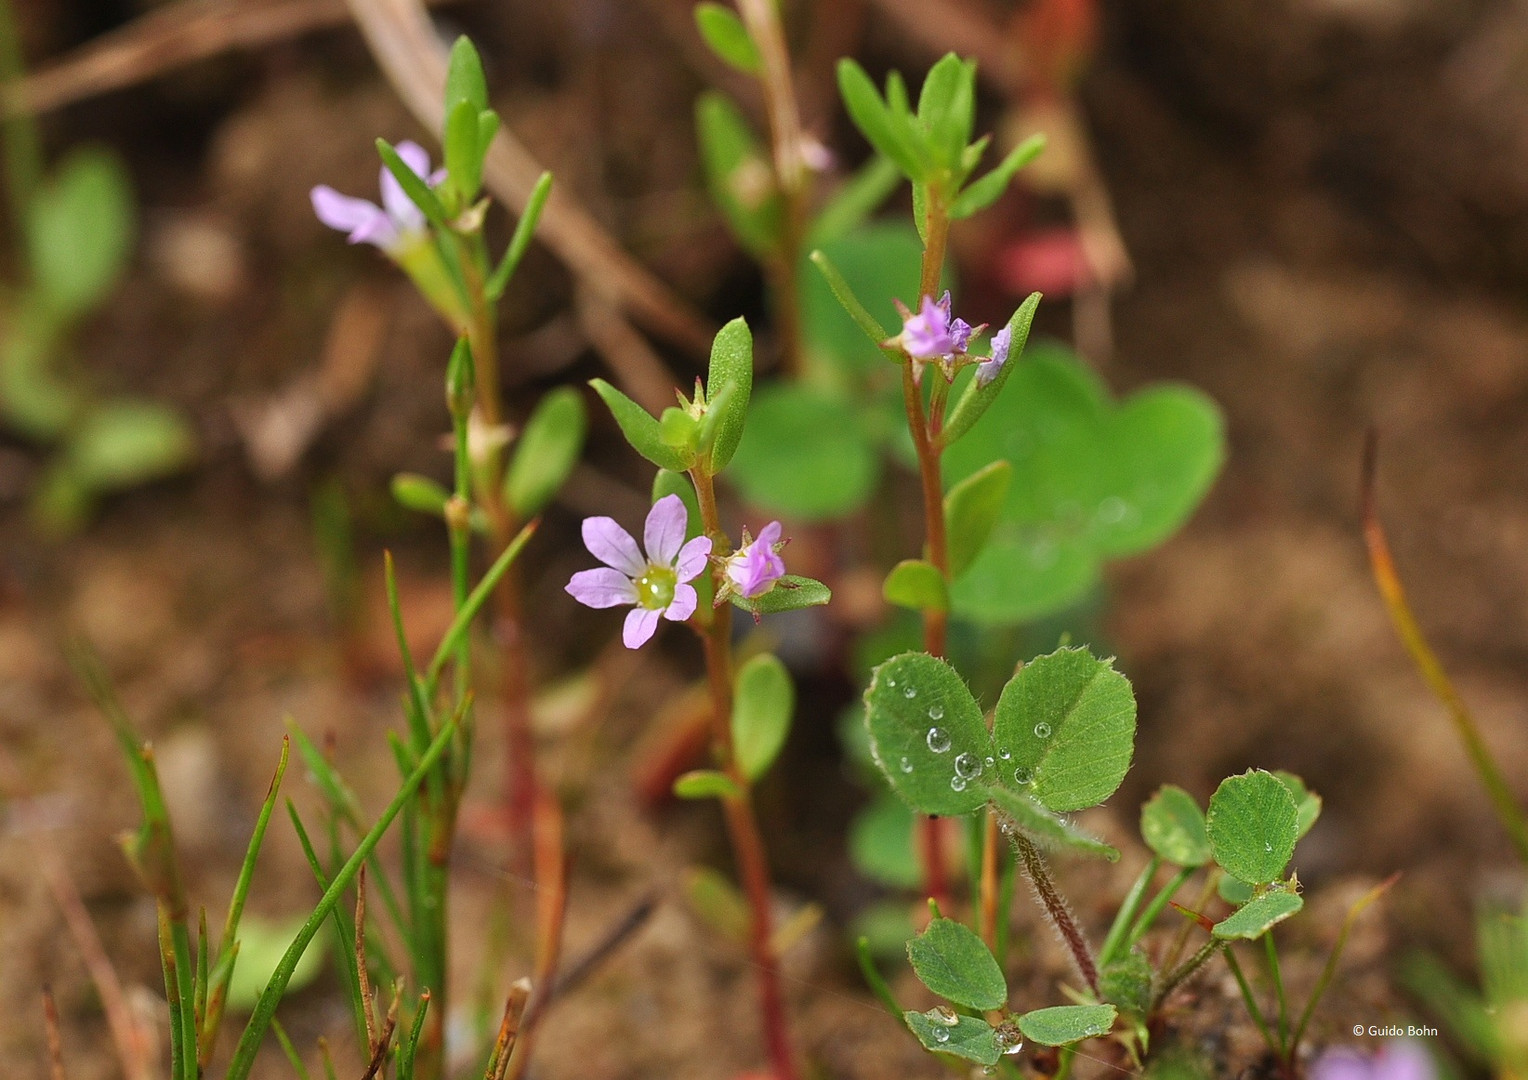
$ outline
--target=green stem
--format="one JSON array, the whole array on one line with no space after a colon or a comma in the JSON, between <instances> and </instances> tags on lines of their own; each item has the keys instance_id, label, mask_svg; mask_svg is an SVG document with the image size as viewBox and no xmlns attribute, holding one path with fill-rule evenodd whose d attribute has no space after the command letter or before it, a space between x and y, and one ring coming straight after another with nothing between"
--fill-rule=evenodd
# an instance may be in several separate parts
<instances>
[{"instance_id":1,"label":"green stem","mask_svg":"<svg viewBox=\"0 0 1528 1080\"><path fill-rule=\"evenodd\" d=\"M1249 1015L1263 1036L1271 1051L1278 1054L1279 1047L1257 1003L1251 988L1236 958L1232 949L1228 947L1224 951L1226 961L1238 985Z\"/></svg>"},{"instance_id":2,"label":"green stem","mask_svg":"<svg viewBox=\"0 0 1528 1080\"><path fill-rule=\"evenodd\" d=\"M1133 939L1127 938L1127 934L1133 923L1147 888L1162 863L1161 857L1154 855L1137 878L1121 905L1107 935L1099 955L1099 967L1107 967L1115 958L1122 946L1127 946Z\"/></svg>"},{"instance_id":3,"label":"green stem","mask_svg":"<svg viewBox=\"0 0 1528 1080\"><path fill-rule=\"evenodd\" d=\"M1082 932L1073 918L1069 909L1052 882L1043 858L1035 844L1022 832L1015 830L1009 834L1042 905L1071 952L1079 972L1095 997L1099 992L1098 967Z\"/></svg>"},{"instance_id":4,"label":"green stem","mask_svg":"<svg viewBox=\"0 0 1528 1080\"><path fill-rule=\"evenodd\" d=\"M35 121L30 111L23 106L6 109L2 132L5 146L6 185L13 232L19 243L42 173L42 152ZM18 29L10 0L0 0L0 91L13 92L24 76L25 68Z\"/></svg>"},{"instance_id":5,"label":"green stem","mask_svg":"<svg viewBox=\"0 0 1528 1080\"><path fill-rule=\"evenodd\" d=\"M1278 1006L1279 1051L1281 1059L1287 1062L1287 1045L1289 1025L1289 1012L1285 988L1281 973L1276 947L1271 932L1265 932L1263 937L1271 978L1276 991Z\"/></svg>"},{"instance_id":6,"label":"green stem","mask_svg":"<svg viewBox=\"0 0 1528 1080\"><path fill-rule=\"evenodd\" d=\"M1148 932L1172 898L1194 873L1196 868L1182 868L1154 897L1131 927L1127 940L1128 945L1133 945Z\"/></svg>"}]
</instances>

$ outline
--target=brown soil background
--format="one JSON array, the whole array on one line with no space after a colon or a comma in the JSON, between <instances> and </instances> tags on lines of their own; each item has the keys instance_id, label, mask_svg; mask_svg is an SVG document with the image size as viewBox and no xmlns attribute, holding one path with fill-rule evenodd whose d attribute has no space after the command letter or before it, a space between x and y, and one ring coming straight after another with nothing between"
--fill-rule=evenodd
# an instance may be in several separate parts
<instances>
[{"instance_id":1,"label":"brown soil background","mask_svg":"<svg viewBox=\"0 0 1528 1080\"><path fill-rule=\"evenodd\" d=\"M1125 845L1139 804L1164 781L1206 797L1220 777L1252 765L1295 770L1326 797L1324 817L1296 857L1313 913L1288 929L1291 982L1308 987L1347 901L1397 869L1405 876L1360 934L1314 1038L1417 1015L1388 979L1396 959L1421 946L1468 965L1471 911L1482 898L1520 898L1524 880L1449 727L1399 649L1369 579L1357 530L1357 467L1365 428L1381 432L1380 500L1417 612L1521 795L1528 799L1528 425L1528 13L1508 0L1146 0L1104 4L1102 41L1082 95L1138 280L1115 304L1117 350L1102 372L1118 393L1164 377L1196 383L1226 410L1229 464L1202 510L1165 548L1112 569L1106 631L1141 699L1141 736L1131 777L1093 824ZM348 29L189 68L46 118L50 147L103 139L128 155L141 201L144 238L129 281L78 341L81 363L100 384L175 401L195 419L206 453L194 474L111 499L86 534L51 546L28 531L21 497L44 458L32 446L0 443L0 1056L7 1076L44 1075L38 987L55 987L74 1080L116 1075L98 1005L40 867L61 866L86 900L133 999L154 1008L154 915L110 838L137 818L112 738L61 660L60 642L77 631L92 638L160 757L194 897L221 912L287 716L334 739L337 758L370 808L385 801L397 690L379 598L381 548L399 553L413 630L430 642L448 605L441 538L388 506L386 479L400 469L440 472L442 329L370 251L346 251L306 208L312 183L366 192L375 174L371 138L419 136ZM696 668L678 641L633 668L610 714L590 728L546 732L545 759L567 802L574 875L567 946L575 956L647 891L663 898L646 928L548 1021L535 1076L721 1078L757 1066L751 980L741 951L699 923L674 890L680 867L727 857L708 807L640 808L629 775L655 704ZM714 71L699 60L684 3L506 2L450 9L484 44L498 108L545 162L658 275L716 317L760 313L758 280L705 205L688 125L693 97ZM936 1076L940 1070L872 1004L846 954L841 927L870 892L846 865L841 829L858 796L840 769L826 709L796 730L784 772L760 793L784 905L823 903L827 921L788 961L799 1046L827 1077ZM359 281L378 292L388 320L374 381L285 477L257 480L235 422L238 403L265 399L314 367L336 302ZM581 561L575 522L584 511L632 517L646 476L597 421L589 474L552 513L527 567L532 610L547 612L536 656L547 677L597 654L613 624L571 611L559 588ZM568 275L537 250L512 289L504 319L509 393L601 373L568 317ZM337 476L356 513L361 629L340 647L309 522L309 492ZM51 58L135 13L127 4L20 3L30 57ZM495 874L492 839L463 840L456 944L471 973L494 900L524 888ZM315 895L289 826L273 825L251 910L289 914ZM1227 1074L1256 1062L1222 975L1199 989L1193 1027ZM1142 858L1130 847L1117 870L1064 866L1060 875L1097 931ZM286 1005L294 1035L348 1040L332 976ZM1028 903L1016 904L1035 1004L1050 1003L1064 966ZM859 56L918 72L934 57L872 11ZM186 229L215 233L216 270L187 260ZM492 799L493 725L485 720L477 803ZM850 691L821 675L807 685L836 708ZM310 813L316 804L294 767L287 788ZM1053 304L1046 329L1066 332L1066 304ZM820 70L807 101L828 101ZM261 1076L287 1074L271 1051ZM669 356L681 386L693 365Z\"/></svg>"}]
</instances>

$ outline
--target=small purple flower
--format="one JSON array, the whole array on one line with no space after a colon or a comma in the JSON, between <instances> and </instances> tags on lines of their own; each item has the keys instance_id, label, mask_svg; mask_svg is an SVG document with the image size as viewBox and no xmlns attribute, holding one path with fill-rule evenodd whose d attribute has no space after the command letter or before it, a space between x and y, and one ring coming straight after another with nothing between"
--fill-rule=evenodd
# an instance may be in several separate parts
<instances>
[{"instance_id":1,"label":"small purple flower","mask_svg":"<svg viewBox=\"0 0 1528 1080\"><path fill-rule=\"evenodd\" d=\"M380 171L381 206L363 199L342 194L327 185L318 185L311 190L310 197L316 216L325 226L348 233L349 243L370 243L391 254L421 236L425 230L425 216L406 194L385 164ZM446 171L442 169L431 172L428 152L412 141L398 143L396 151L405 164L432 188L445 180Z\"/></svg>"},{"instance_id":2,"label":"small purple flower","mask_svg":"<svg viewBox=\"0 0 1528 1080\"><path fill-rule=\"evenodd\" d=\"M1326 1050L1317 1058L1310 1071L1310 1080L1435 1080L1436 1070L1432 1058L1418 1042L1411 1040L1395 1040L1386 1043L1371 1057L1349 1047L1339 1047Z\"/></svg>"},{"instance_id":3,"label":"small purple flower","mask_svg":"<svg viewBox=\"0 0 1528 1080\"><path fill-rule=\"evenodd\" d=\"M948 290L937 304L928 296L923 296L918 314L905 317L901 341L903 349L916 360L933 360L961 350L964 344L958 344L959 328L964 328L964 337L968 340L970 329L962 320L956 319L953 327L950 318L950 295Z\"/></svg>"},{"instance_id":4,"label":"small purple flower","mask_svg":"<svg viewBox=\"0 0 1528 1080\"><path fill-rule=\"evenodd\" d=\"M780 539L782 528L780 522L776 521L765 526L756 539L750 542L745 529L743 547L726 560L725 572L733 590L746 599L754 599L769 591L785 574L785 566L778 552L783 545Z\"/></svg>"},{"instance_id":5,"label":"small purple flower","mask_svg":"<svg viewBox=\"0 0 1528 1080\"><path fill-rule=\"evenodd\" d=\"M696 589L687 583L705 570L712 540L702 535L685 543L689 515L679 495L668 495L656 502L646 518L644 533L645 559L632 536L610 517L601 516L584 519L582 533L586 548L606 566L575 573L564 589L582 604L595 608L635 605L624 622L623 641L628 648L637 649L654 635L660 614L671 621L684 621L692 615L698 603Z\"/></svg>"},{"instance_id":6,"label":"small purple flower","mask_svg":"<svg viewBox=\"0 0 1528 1080\"><path fill-rule=\"evenodd\" d=\"M978 386L984 387L994 380L1007 362L1011 341L1011 328L1006 325L991 339L991 356L981 361L977 366L976 379Z\"/></svg>"}]
</instances>

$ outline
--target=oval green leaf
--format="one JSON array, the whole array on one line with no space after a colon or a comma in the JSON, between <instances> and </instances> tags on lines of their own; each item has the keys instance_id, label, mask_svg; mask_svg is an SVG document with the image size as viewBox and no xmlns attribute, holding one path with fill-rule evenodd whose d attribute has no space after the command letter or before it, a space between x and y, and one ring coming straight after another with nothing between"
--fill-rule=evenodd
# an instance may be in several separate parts
<instances>
[{"instance_id":1,"label":"oval green leaf","mask_svg":"<svg viewBox=\"0 0 1528 1080\"><path fill-rule=\"evenodd\" d=\"M748 417L749 434L732 461L729 475L749 502L766 511L804 522L840 517L866 504L879 477L879 459L855 405L840 395L802 384L773 384L755 396Z\"/></svg>"},{"instance_id":2,"label":"oval green leaf","mask_svg":"<svg viewBox=\"0 0 1528 1080\"><path fill-rule=\"evenodd\" d=\"M544 397L526 422L505 477L504 491L508 502L522 520L536 516L548 505L573 469L583 446L587 423L583 400L576 389L564 386L553 390Z\"/></svg>"},{"instance_id":3,"label":"oval green leaf","mask_svg":"<svg viewBox=\"0 0 1528 1080\"><path fill-rule=\"evenodd\" d=\"M1303 907L1303 899L1296 893L1280 890L1269 892L1253 899L1213 927L1213 935L1217 938L1228 940L1238 939L1252 940L1260 937L1278 923L1300 911Z\"/></svg>"},{"instance_id":4,"label":"oval green leaf","mask_svg":"<svg viewBox=\"0 0 1528 1080\"><path fill-rule=\"evenodd\" d=\"M642 456L660 468L676 472L687 472L694 463L693 455L683 453L666 442L659 422L634 401L603 379L595 378L589 383L605 402L629 444Z\"/></svg>"},{"instance_id":5,"label":"oval green leaf","mask_svg":"<svg viewBox=\"0 0 1528 1080\"><path fill-rule=\"evenodd\" d=\"M1061 1046L1108 1034L1112 1029L1117 1013L1113 1005L1076 1005L1052 1007L1036 1010L1018 1017L1018 1026L1025 1037L1033 1042L1049 1046Z\"/></svg>"},{"instance_id":6,"label":"oval green leaf","mask_svg":"<svg viewBox=\"0 0 1528 1080\"><path fill-rule=\"evenodd\" d=\"M1143 839L1153 851L1167 861L1181 867L1199 867L1209 861L1211 854L1203 812L1192 795L1177 785L1165 785L1142 807L1141 828Z\"/></svg>"},{"instance_id":7,"label":"oval green leaf","mask_svg":"<svg viewBox=\"0 0 1528 1080\"><path fill-rule=\"evenodd\" d=\"M924 1013L909 1011L903 1014L904 1021L926 1049L938 1053L948 1054L985 1065L994 1065L1002 1055L1002 1048L992 1027L980 1018L955 1014L951 1021L941 1009L936 1008Z\"/></svg>"},{"instance_id":8,"label":"oval green leaf","mask_svg":"<svg viewBox=\"0 0 1528 1080\"><path fill-rule=\"evenodd\" d=\"M1280 878L1291 857L1298 835L1298 810L1288 788L1275 775L1263 770L1250 770L1222 781L1211 800L1206 818L1207 833L1215 861L1231 875L1250 884L1265 884Z\"/></svg>"},{"instance_id":9,"label":"oval green leaf","mask_svg":"<svg viewBox=\"0 0 1528 1080\"><path fill-rule=\"evenodd\" d=\"M717 411L707 419L714 425L714 437L710 437L712 473L720 473L731 460L743 435L753 383L753 338L746 321L739 317L725 324L714 338L710 358L707 381L708 392L713 398L710 408ZM724 398L720 396L722 388L730 385L732 389Z\"/></svg>"},{"instance_id":10,"label":"oval green leaf","mask_svg":"<svg viewBox=\"0 0 1528 1080\"><path fill-rule=\"evenodd\" d=\"M1008 992L1005 978L995 958L979 936L963 924L947 918L934 918L923 932L907 943L907 950L910 962L919 980L933 993L956 1004L983 1011L995 1010L1005 1007Z\"/></svg>"},{"instance_id":11,"label":"oval green leaf","mask_svg":"<svg viewBox=\"0 0 1528 1080\"><path fill-rule=\"evenodd\" d=\"M989 538L1002 510L1012 476L1012 467L1005 461L995 461L953 486L943 500L951 579L958 578L980 553Z\"/></svg>"},{"instance_id":12,"label":"oval green leaf","mask_svg":"<svg viewBox=\"0 0 1528 1080\"><path fill-rule=\"evenodd\" d=\"M1005 686L996 708L993 735L999 761L995 781L1020 793L1031 795L1049 810L1060 813L1098 805L1118 788L1131 764L1137 708L1130 684L1108 661L1099 660L1084 648L1064 648L1031 661Z\"/></svg>"},{"instance_id":13,"label":"oval green leaf","mask_svg":"<svg viewBox=\"0 0 1528 1080\"><path fill-rule=\"evenodd\" d=\"M926 561L909 559L897 564L888 574L883 584L883 596L889 603L912 610L944 612L948 610L948 593L944 577L936 567Z\"/></svg>"},{"instance_id":14,"label":"oval green leaf","mask_svg":"<svg viewBox=\"0 0 1528 1080\"><path fill-rule=\"evenodd\" d=\"M991 751L991 738L983 721L981 709L962 680L950 665L925 653L903 653L877 666L865 695L867 724L873 756L895 791L915 809L925 814L956 815L971 813L986 803L986 792L977 780Z\"/></svg>"},{"instance_id":15,"label":"oval green leaf","mask_svg":"<svg viewBox=\"0 0 1528 1080\"><path fill-rule=\"evenodd\" d=\"M739 787L724 773L714 770L694 770L678 777L673 784L674 793L682 799L730 798L740 795Z\"/></svg>"},{"instance_id":16,"label":"oval green leaf","mask_svg":"<svg viewBox=\"0 0 1528 1080\"><path fill-rule=\"evenodd\" d=\"M771 766L782 748L789 730L795 702L793 683L783 663L775 655L766 653L752 657L739 668L736 676L732 723L732 732L737 763L749 780L755 780Z\"/></svg>"}]
</instances>

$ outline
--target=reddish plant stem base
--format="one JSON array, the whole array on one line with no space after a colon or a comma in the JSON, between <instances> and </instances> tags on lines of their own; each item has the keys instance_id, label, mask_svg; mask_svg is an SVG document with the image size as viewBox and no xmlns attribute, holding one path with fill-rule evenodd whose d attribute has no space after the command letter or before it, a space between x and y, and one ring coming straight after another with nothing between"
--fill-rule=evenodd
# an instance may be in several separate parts
<instances>
[{"instance_id":1,"label":"reddish plant stem base","mask_svg":"<svg viewBox=\"0 0 1528 1080\"><path fill-rule=\"evenodd\" d=\"M1012 841L1021 858L1026 872L1044 908L1069 948L1080 973L1095 996L1098 992L1098 970L1090 948L1062 898L1055 888L1039 850L1024 834L1015 830L1011 835Z\"/></svg>"}]
</instances>

